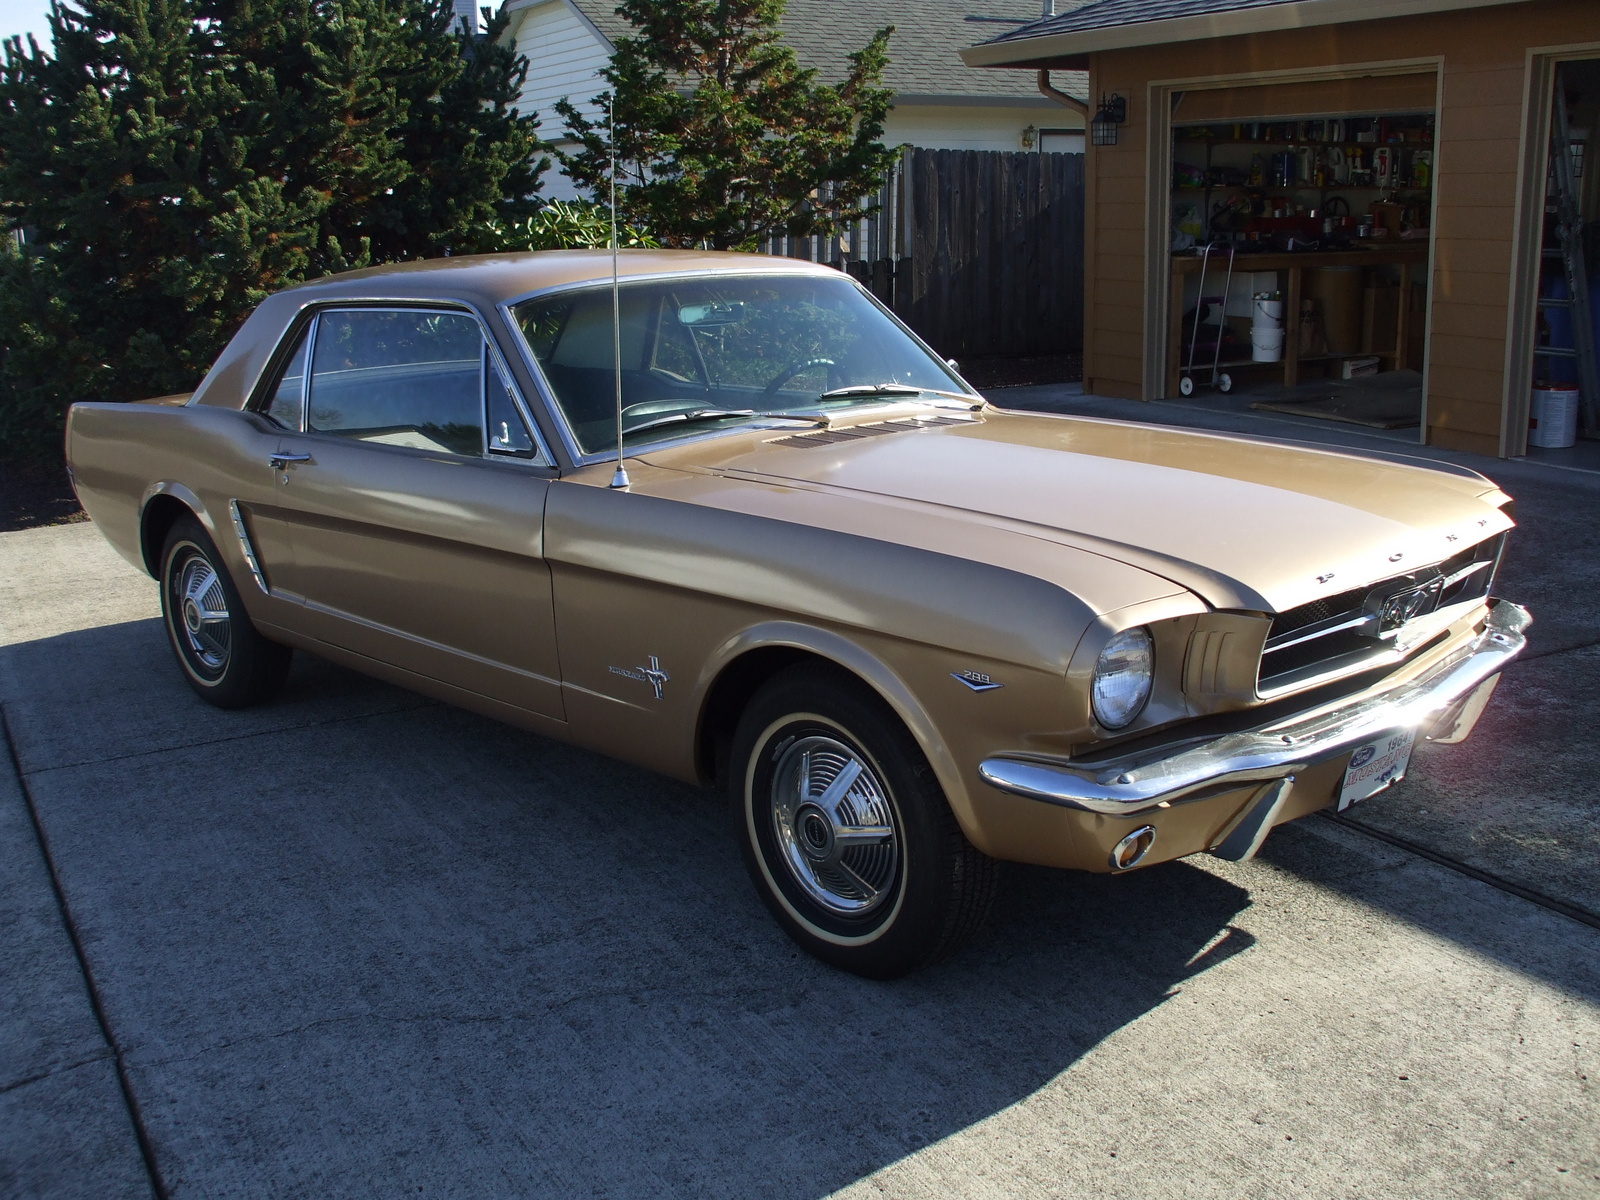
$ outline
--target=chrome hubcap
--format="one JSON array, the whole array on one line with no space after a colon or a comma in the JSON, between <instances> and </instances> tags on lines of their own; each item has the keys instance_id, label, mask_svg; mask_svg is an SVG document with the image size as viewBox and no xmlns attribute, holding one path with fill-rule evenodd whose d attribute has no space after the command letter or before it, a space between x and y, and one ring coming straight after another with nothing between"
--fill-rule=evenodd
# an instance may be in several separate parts
<instances>
[{"instance_id":1,"label":"chrome hubcap","mask_svg":"<svg viewBox=\"0 0 1600 1200\"><path fill-rule=\"evenodd\" d=\"M205 558L197 553L191 553L176 573L173 583L174 597L182 619L182 636L192 657L209 672L219 672L226 666L231 646L231 621L218 573Z\"/></svg>"},{"instance_id":2,"label":"chrome hubcap","mask_svg":"<svg viewBox=\"0 0 1600 1200\"><path fill-rule=\"evenodd\" d=\"M899 861L899 833L888 794L865 761L843 742L823 735L799 738L783 750L774 774L771 792L771 811L778 847L791 874L808 896L834 914L861 917L889 898Z\"/></svg>"}]
</instances>

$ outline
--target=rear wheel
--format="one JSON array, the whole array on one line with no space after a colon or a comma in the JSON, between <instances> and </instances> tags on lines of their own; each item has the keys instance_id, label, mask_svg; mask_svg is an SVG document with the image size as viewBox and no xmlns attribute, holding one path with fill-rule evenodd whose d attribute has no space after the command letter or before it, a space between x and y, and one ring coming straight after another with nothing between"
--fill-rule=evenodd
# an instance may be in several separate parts
<instances>
[{"instance_id":1,"label":"rear wheel","mask_svg":"<svg viewBox=\"0 0 1600 1200\"><path fill-rule=\"evenodd\" d=\"M735 738L729 782L747 867L762 898L791 937L822 961L870 978L892 978L932 962L962 944L981 925L994 893L996 864L966 841L928 764L908 732L884 704L841 672L806 665L783 673L760 690L746 709Z\"/></svg>"},{"instance_id":2,"label":"rear wheel","mask_svg":"<svg viewBox=\"0 0 1600 1200\"><path fill-rule=\"evenodd\" d=\"M208 702L227 709L245 708L271 699L280 689L290 665L292 650L263 637L253 625L212 541L197 520L188 516L177 521L169 532L162 551L161 599L164 622L174 653L191 687Z\"/></svg>"}]
</instances>

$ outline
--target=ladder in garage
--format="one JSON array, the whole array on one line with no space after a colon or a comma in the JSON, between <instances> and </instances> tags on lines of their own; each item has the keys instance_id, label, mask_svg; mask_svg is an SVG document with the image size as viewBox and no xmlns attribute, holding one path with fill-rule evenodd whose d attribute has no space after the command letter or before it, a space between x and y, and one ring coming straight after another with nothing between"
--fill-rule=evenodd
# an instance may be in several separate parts
<instances>
[{"instance_id":1,"label":"ladder in garage","mask_svg":"<svg viewBox=\"0 0 1600 1200\"><path fill-rule=\"evenodd\" d=\"M1551 131L1548 186L1549 205L1555 209L1555 246L1543 246L1542 253L1545 259L1560 259L1568 286L1566 298L1540 296L1537 302L1541 308L1568 308L1574 343L1571 347L1535 346L1535 356L1574 359L1580 396L1580 424L1586 436L1600 436L1600 368L1597 368L1595 334L1586 267L1577 170L1571 150L1569 117L1563 69L1558 66L1555 73L1553 116Z\"/></svg>"}]
</instances>

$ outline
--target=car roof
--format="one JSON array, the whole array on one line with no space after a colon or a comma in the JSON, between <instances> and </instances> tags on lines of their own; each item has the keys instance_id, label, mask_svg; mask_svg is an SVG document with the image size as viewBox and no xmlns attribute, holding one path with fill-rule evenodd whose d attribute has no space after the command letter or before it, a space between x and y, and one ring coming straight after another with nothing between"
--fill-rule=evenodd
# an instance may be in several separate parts
<instances>
[{"instance_id":1,"label":"car roof","mask_svg":"<svg viewBox=\"0 0 1600 1200\"><path fill-rule=\"evenodd\" d=\"M429 259L367 268L306 282L284 290L302 304L334 299L426 299L466 301L487 308L548 288L610 281L613 261L610 249L509 253ZM810 274L831 273L833 268L789 258L745 253L689 250L623 250L618 252L618 272L623 279L702 272L776 272Z\"/></svg>"},{"instance_id":2,"label":"car roof","mask_svg":"<svg viewBox=\"0 0 1600 1200\"><path fill-rule=\"evenodd\" d=\"M274 293L262 301L223 350L189 402L198 405L240 408L247 402L283 335L307 308L332 302L436 302L468 304L486 313L501 304L547 289L607 282L611 279L612 253L607 249L509 253L429 259L367 268L302 283ZM842 276L831 267L778 256L694 250L621 250L618 255L618 277L630 280L704 273L740 273Z\"/></svg>"}]
</instances>

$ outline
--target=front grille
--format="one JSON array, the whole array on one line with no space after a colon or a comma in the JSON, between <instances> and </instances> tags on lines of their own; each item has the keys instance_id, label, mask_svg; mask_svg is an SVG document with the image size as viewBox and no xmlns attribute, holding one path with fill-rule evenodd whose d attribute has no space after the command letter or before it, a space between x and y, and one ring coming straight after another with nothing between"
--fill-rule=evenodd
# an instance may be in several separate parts
<instances>
[{"instance_id":1,"label":"front grille","mask_svg":"<svg viewBox=\"0 0 1600 1200\"><path fill-rule=\"evenodd\" d=\"M1396 661L1395 636L1408 622L1453 605L1481 599L1488 595L1505 540L1504 532L1464 550L1437 565L1318 600L1278 614L1272 622L1260 664L1257 691L1262 697L1281 694L1326 678Z\"/></svg>"}]
</instances>

